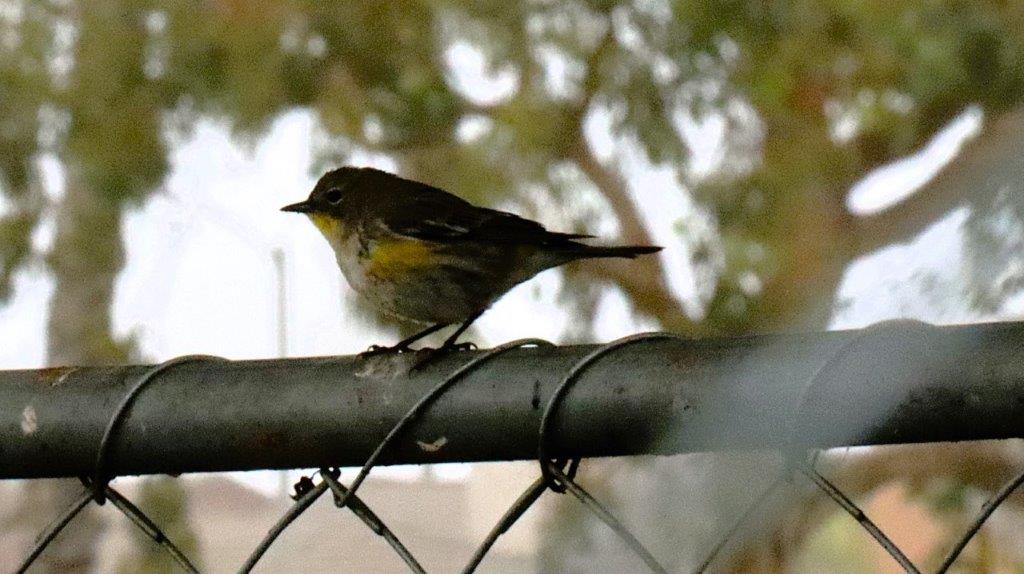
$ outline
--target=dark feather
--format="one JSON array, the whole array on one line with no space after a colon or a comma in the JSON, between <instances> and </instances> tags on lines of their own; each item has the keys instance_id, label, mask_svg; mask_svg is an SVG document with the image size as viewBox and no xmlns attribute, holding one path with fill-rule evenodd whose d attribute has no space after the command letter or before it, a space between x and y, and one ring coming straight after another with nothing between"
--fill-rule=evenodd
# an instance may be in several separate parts
<instances>
[{"instance_id":1,"label":"dark feather","mask_svg":"<svg viewBox=\"0 0 1024 574\"><path fill-rule=\"evenodd\" d=\"M572 240L592 237L588 235L551 232L539 223L508 212L475 206L456 196L435 187L381 173L401 183L388 185L386 190L382 190L392 201L387 202L392 208L382 210L383 225L394 233L424 240L475 240L506 244L545 245L562 245Z\"/></svg>"}]
</instances>

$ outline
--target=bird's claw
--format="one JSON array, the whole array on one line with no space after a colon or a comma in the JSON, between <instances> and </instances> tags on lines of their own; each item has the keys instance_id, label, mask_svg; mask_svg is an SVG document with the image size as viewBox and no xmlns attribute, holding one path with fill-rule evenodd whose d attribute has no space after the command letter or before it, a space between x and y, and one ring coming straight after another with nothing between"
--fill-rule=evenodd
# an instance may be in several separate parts
<instances>
[{"instance_id":1,"label":"bird's claw","mask_svg":"<svg viewBox=\"0 0 1024 574\"><path fill-rule=\"evenodd\" d=\"M413 372L419 370L437 358L451 352L473 351L478 349L477 344L470 342L463 342L463 343L444 345L438 348L428 347L424 347L417 349L412 349L406 346L392 346L372 345L365 351L357 355L363 359L381 355L415 353L417 359L412 368Z\"/></svg>"},{"instance_id":2,"label":"bird's claw","mask_svg":"<svg viewBox=\"0 0 1024 574\"><path fill-rule=\"evenodd\" d=\"M415 351L417 359L415 364L411 368L412 371L419 371L427 365L437 359L449 353L454 352L472 351L478 349L477 344L470 342L463 342L463 343L444 345L439 348L433 348L427 347L418 349Z\"/></svg>"},{"instance_id":3,"label":"bird's claw","mask_svg":"<svg viewBox=\"0 0 1024 574\"><path fill-rule=\"evenodd\" d=\"M367 350L359 354L358 356L363 359L379 355L394 354L399 354L411 351L408 347L398 346L384 346L375 344L370 346Z\"/></svg>"}]
</instances>

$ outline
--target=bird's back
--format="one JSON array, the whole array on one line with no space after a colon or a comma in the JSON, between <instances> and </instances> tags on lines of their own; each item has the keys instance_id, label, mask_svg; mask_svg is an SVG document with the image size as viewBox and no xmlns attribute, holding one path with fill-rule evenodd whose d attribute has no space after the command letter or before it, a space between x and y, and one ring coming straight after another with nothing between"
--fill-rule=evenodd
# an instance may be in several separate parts
<instances>
[{"instance_id":1,"label":"bird's back","mask_svg":"<svg viewBox=\"0 0 1024 574\"><path fill-rule=\"evenodd\" d=\"M394 233L427 241L481 241L506 245L551 246L563 245L573 240L590 236L552 232L539 223L508 212L476 206L453 194L432 186L403 178L378 170L373 170L359 178L359 189L385 228Z\"/></svg>"}]
</instances>

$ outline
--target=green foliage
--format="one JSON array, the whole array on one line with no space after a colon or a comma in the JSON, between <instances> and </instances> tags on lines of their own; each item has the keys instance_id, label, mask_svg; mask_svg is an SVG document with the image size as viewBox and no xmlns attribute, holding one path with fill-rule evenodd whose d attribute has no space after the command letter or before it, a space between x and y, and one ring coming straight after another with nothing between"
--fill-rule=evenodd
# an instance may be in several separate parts
<instances>
[{"instance_id":1,"label":"green foliage","mask_svg":"<svg viewBox=\"0 0 1024 574\"><path fill-rule=\"evenodd\" d=\"M674 6L682 35L690 39L691 56L713 62L705 67L725 73L716 92L732 106L749 107L759 121L760 161L750 166L749 122L730 122L725 137L725 162L717 176L693 183L697 196L716 213L727 243L734 232L747 240L752 232L778 260L775 269L762 276L765 294L751 298L726 281L721 282L708 317L744 330L762 324L788 323L827 296L835 274L827 260L846 260L858 241L844 208L845 195L853 183L874 167L911 152L969 104L981 104L987 112L997 113L1019 105L1023 92L1021 66L1024 59L1023 10L1015 4L996 2L903 2L839 2L719 3L676 2ZM826 288L821 291L797 288L809 268ZM725 269L740 272L741 259L729 258ZM736 298L749 300L736 323Z\"/></svg>"},{"instance_id":2,"label":"green foliage","mask_svg":"<svg viewBox=\"0 0 1024 574\"><path fill-rule=\"evenodd\" d=\"M872 560L871 543L860 530L860 526L843 513L836 513L808 538L797 556L792 570L796 572L828 572L838 574L866 574L877 571L878 565Z\"/></svg>"},{"instance_id":3,"label":"green foliage","mask_svg":"<svg viewBox=\"0 0 1024 574\"><path fill-rule=\"evenodd\" d=\"M74 69L66 90L61 90L59 101L70 115L71 121L65 143L67 156L81 171L87 185L99 191L114 203L137 199L147 193L162 180L167 162L160 126L161 108L156 87L145 71L147 35L145 6L137 1L95 4L88 10L79 11L78 31L74 53Z\"/></svg>"},{"instance_id":4,"label":"green foliage","mask_svg":"<svg viewBox=\"0 0 1024 574\"><path fill-rule=\"evenodd\" d=\"M46 72L49 40L49 15L43 7L31 6L24 10L19 24L0 18L0 192L7 198L6 209L0 208L0 303L11 295L11 281L15 270L29 260L31 232L38 220L40 199L33 185L33 162L38 146L41 110L46 100L49 80Z\"/></svg>"},{"instance_id":5,"label":"green foliage","mask_svg":"<svg viewBox=\"0 0 1024 574\"><path fill-rule=\"evenodd\" d=\"M0 303L6 300L11 296L12 286L11 282L14 270L26 262L30 255L30 234L36 222L36 215L20 213L10 216L0 218Z\"/></svg>"},{"instance_id":6,"label":"green foliage","mask_svg":"<svg viewBox=\"0 0 1024 574\"><path fill-rule=\"evenodd\" d=\"M929 505L930 509L938 513L956 513L961 512L965 509L969 492L969 488L963 483L956 481L943 481L939 484L933 485L922 493L924 501Z\"/></svg>"},{"instance_id":7,"label":"green foliage","mask_svg":"<svg viewBox=\"0 0 1024 574\"><path fill-rule=\"evenodd\" d=\"M730 255L707 320L741 330L785 320L824 290L775 288L794 283L796 269L821 265L826 251L841 253L851 248L841 204L850 184L874 166L912 151L967 104L977 103L993 114L1019 104L1024 85L1024 10L1010 2L917 1L894 6L883 1L781 2L543 2L514 4L446 0L363 3L104 0L79 11L74 4L49 8L30 2L21 21L7 24L20 41L0 63L0 81L16 89L0 92L0 168L8 196L25 192L40 145L40 110L51 109L69 121L57 133L55 149L114 204L142 199L162 180L167 168L164 134L170 112L188 123L204 114L227 118L239 133L256 135L278 114L297 105L315 108L326 130L356 146L394 155L410 173L464 193L475 200L496 203L530 185L553 190L552 167L577 156L583 141L581 124L596 103L611 111L613 132L637 143L653 162L671 164L716 219L727 243L762 245L774 261L771 269L754 269ZM516 87L501 101L481 104L460 91L445 64L447 50L458 42L483 53L486 71L513 74ZM689 144L676 129L679 115L725 118L724 159L710 177L696 179L687 171ZM794 245L793 215L810 205L820 206L803 218L817 227L818 249ZM727 278L752 271L760 274L764 294L745 293ZM62 44L72 63L64 74L48 72L47 63ZM483 134L471 140L459 139L459 125L472 117L484 123ZM732 303L744 300L738 322Z\"/></svg>"}]
</instances>

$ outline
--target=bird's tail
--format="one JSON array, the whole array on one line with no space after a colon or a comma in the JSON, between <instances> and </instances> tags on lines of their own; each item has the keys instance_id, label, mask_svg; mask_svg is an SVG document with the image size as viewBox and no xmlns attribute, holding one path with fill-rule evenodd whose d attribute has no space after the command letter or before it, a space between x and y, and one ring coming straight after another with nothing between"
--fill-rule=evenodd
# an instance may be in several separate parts
<instances>
[{"instance_id":1,"label":"bird's tail","mask_svg":"<svg viewBox=\"0 0 1024 574\"><path fill-rule=\"evenodd\" d=\"M656 253L664 249L659 246L592 246L575 242L571 242L571 246L565 252L575 258L625 258L632 259L640 255Z\"/></svg>"}]
</instances>

